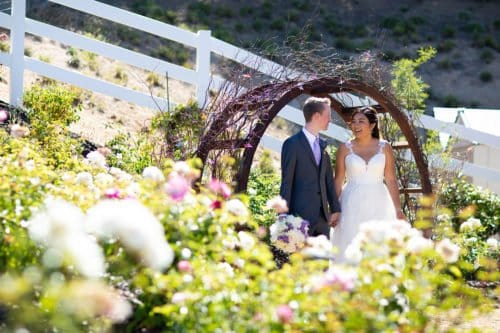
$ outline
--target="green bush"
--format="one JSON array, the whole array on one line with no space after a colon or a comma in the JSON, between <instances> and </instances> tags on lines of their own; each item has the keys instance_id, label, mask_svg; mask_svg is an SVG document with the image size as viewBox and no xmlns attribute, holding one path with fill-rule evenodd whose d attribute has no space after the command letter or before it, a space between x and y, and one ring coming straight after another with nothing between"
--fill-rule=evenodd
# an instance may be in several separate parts
<instances>
[{"instance_id":1,"label":"green bush","mask_svg":"<svg viewBox=\"0 0 500 333\"><path fill-rule=\"evenodd\" d=\"M492 63L495 57L492 51L490 50L483 50L480 55L480 59L485 63L488 64Z\"/></svg>"},{"instance_id":2,"label":"green bush","mask_svg":"<svg viewBox=\"0 0 500 333\"><path fill-rule=\"evenodd\" d=\"M382 20L381 25L382 28L390 29L394 29L400 22L399 18L395 17L387 17Z\"/></svg>"},{"instance_id":3,"label":"green bush","mask_svg":"<svg viewBox=\"0 0 500 333\"><path fill-rule=\"evenodd\" d=\"M267 227L276 221L276 212L264 209L267 201L273 197L279 195L279 191L281 179L280 176L273 173L267 173L263 172L259 169L252 171L250 174L247 193L249 194L249 208L258 224Z\"/></svg>"},{"instance_id":4,"label":"green bush","mask_svg":"<svg viewBox=\"0 0 500 333\"><path fill-rule=\"evenodd\" d=\"M426 23L426 19L424 17L418 16L413 16L409 19L412 24L417 25L424 25L422 24Z\"/></svg>"},{"instance_id":5,"label":"green bush","mask_svg":"<svg viewBox=\"0 0 500 333\"><path fill-rule=\"evenodd\" d=\"M81 107L78 103L79 93L76 89L56 84L50 84L44 87L35 85L25 91L23 99L24 105L27 109L30 124L31 136L35 138L44 149L44 152L55 166L63 166L68 163L71 165L74 161L73 157L81 151L81 146L78 140L69 137L69 131L68 126L79 119L78 113Z\"/></svg>"},{"instance_id":6,"label":"green bush","mask_svg":"<svg viewBox=\"0 0 500 333\"><path fill-rule=\"evenodd\" d=\"M484 32L484 29L482 25L478 23L472 22L473 23L469 23L464 26L463 26L462 30L465 32L475 34L479 34Z\"/></svg>"},{"instance_id":7,"label":"green bush","mask_svg":"<svg viewBox=\"0 0 500 333\"><path fill-rule=\"evenodd\" d=\"M31 47L25 47L24 51L24 55L28 57L31 57L33 55L33 51Z\"/></svg>"},{"instance_id":8,"label":"green bush","mask_svg":"<svg viewBox=\"0 0 500 333\"><path fill-rule=\"evenodd\" d=\"M438 52L443 52L441 53L450 52L455 46L455 42L454 42L451 40L447 40L439 43L437 47Z\"/></svg>"},{"instance_id":9,"label":"green bush","mask_svg":"<svg viewBox=\"0 0 500 333\"><path fill-rule=\"evenodd\" d=\"M293 0L292 2L292 6L301 11L307 11L311 9L311 5L309 1L305 0Z\"/></svg>"},{"instance_id":10,"label":"green bush","mask_svg":"<svg viewBox=\"0 0 500 333\"><path fill-rule=\"evenodd\" d=\"M39 58L39 60L44 62L49 63L51 62L51 60L49 56L40 55Z\"/></svg>"},{"instance_id":11,"label":"green bush","mask_svg":"<svg viewBox=\"0 0 500 333\"><path fill-rule=\"evenodd\" d=\"M496 30L500 30L500 20L498 19L494 21L493 25Z\"/></svg>"},{"instance_id":12,"label":"green bush","mask_svg":"<svg viewBox=\"0 0 500 333\"><path fill-rule=\"evenodd\" d=\"M190 58L190 54L187 48L178 43L166 41L160 46L155 50L151 52L152 56L157 57L164 60L178 64L182 66L186 64Z\"/></svg>"},{"instance_id":13,"label":"green bush","mask_svg":"<svg viewBox=\"0 0 500 333\"><path fill-rule=\"evenodd\" d=\"M201 24L210 25L210 17L212 8L209 4L202 2L192 2L188 5L187 20L189 23L198 24L203 23Z\"/></svg>"},{"instance_id":14,"label":"green bush","mask_svg":"<svg viewBox=\"0 0 500 333\"><path fill-rule=\"evenodd\" d=\"M30 217L33 209L41 204L51 185L57 177L55 172L48 167L47 162L37 151L37 147L29 144L26 139L14 139L8 136L4 129L0 129L0 163L2 167L0 171L0 218L2 222L2 228L0 228L0 266L2 272L13 269L17 270L39 261L40 252L29 239L25 228L21 227Z\"/></svg>"},{"instance_id":15,"label":"green bush","mask_svg":"<svg viewBox=\"0 0 500 333\"><path fill-rule=\"evenodd\" d=\"M451 38L455 37L456 32L454 27L448 25L444 27L441 33L441 35L445 38Z\"/></svg>"},{"instance_id":16,"label":"green bush","mask_svg":"<svg viewBox=\"0 0 500 333\"><path fill-rule=\"evenodd\" d=\"M262 31L263 27L263 21L257 18L253 21L252 26L252 28L256 31L258 31L256 32Z\"/></svg>"},{"instance_id":17,"label":"green bush","mask_svg":"<svg viewBox=\"0 0 500 333\"><path fill-rule=\"evenodd\" d=\"M458 180L445 187L440 195L440 203L444 206L448 207L453 213L459 213L467 209L473 212L472 216L480 219L484 228L478 235L484 240L490 236L500 232L500 198L493 193L481 190L473 185L468 183L463 180ZM457 215L452 220L455 230L458 231L463 220Z\"/></svg>"},{"instance_id":18,"label":"green bush","mask_svg":"<svg viewBox=\"0 0 500 333\"><path fill-rule=\"evenodd\" d=\"M0 52L8 53L10 49L10 47L9 43L8 43L4 41L0 41Z\"/></svg>"},{"instance_id":19,"label":"green bush","mask_svg":"<svg viewBox=\"0 0 500 333\"><path fill-rule=\"evenodd\" d=\"M123 26L119 26L116 31L117 32L117 36L121 42L128 42L134 45L139 45L143 41L140 34L137 30Z\"/></svg>"},{"instance_id":20,"label":"green bush","mask_svg":"<svg viewBox=\"0 0 500 333\"><path fill-rule=\"evenodd\" d=\"M225 28L223 25L216 25L215 29L213 31L213 36L217 38L225 41L229 43L233 43L235 42L235 38L233 33Z\"/></svg>"},{"instance_id":21,"label":"green bush","mask_svg":"<svg viewBox=\"0 0 500 333\"><path fill-rule=\"evenodd\" d=\"M244 31L245 29L245 27L243 23L239 22L238 21L235 25L235 31L239 32L240 33Z\"/></svg>"},{"instance_id":22,"label":"green bush","mask_svg":"<svg viewBox=\"0 0 500 333\"><path fill-rule=\"evenodd\" d=\"M158 74L154 72L150 72L147 77L146 80L146 81L149 85L150 86L157 87L161 87L162 85L160 81L160 78Z\"/></svg>"},{"instance_id":23,"label":"green bush","mask_svg":"<svg viewBox=\"0 0 500 333\"><path fill-rule=\"evenodd\" d=\"M68 55L70 55L70 59L67 62L67 64L71 67L76 69L80 68L81 62L81 61L79 57L78 52L75 48L71 47L70 47L67 52Z\"/></svg>"},{"instance_id":24,"label":"green bush","mask_svg":"<svg viewBox=\"0 0 500 333\"><path fill-rule=\"evenodd\" d=\"M339 49L345 50L351 52L352 52L356 51L357 47L356 43L354 42L349 38L338 38L335 43L335 47Z\"/></svg>"},{"instance_id":25,"label":"green bush","mask_svg":"<svg viewBox=\"0 0 500 333\"><path fill-rule=\"evenodd\" d=\"M106 143L106 147L110 148L113 154L109 155L107 159L109 167L116 167L131 173L140 173L146 167L152 164L154 152L153 148L146 138L141 136L136 139L127 134L121 134L117 135L112 139Z\"/></svg>"},{"instance_id":26,"label":"green bush","mask_svg":"<svg viewBox=\"0 0 500 333\"><path fill-rule=\"evenodd\" d=\"M491 82L493 79L493 75L490 73L492 72L484 71L480 73L479 77L481 81L486 83L487 82Z\"/></svg>"},{"instance_id":27,"label":"green bush","mask_svg":"<svg viewBox=\"0 0 500 333\"><path fill-rule=\"evenodd\" d=\"M195 151L198 146L200 137L202 135L207 118L206 112L198 107L196 101L191 101L185 105L177 105L175 109L168 112L160 112L152 119L151 124L152 130L158 132L163 142L157 142L157 147L161 147L160 154L162 158L166 157L178 160L184 160L193 157Z\"/></svg>"},{"instance_id":28,"label":"green bush","mask_svg":"<svg viewBox=\"0 0 500 333\"><path fill-rule=\"evenodd\" d=\"M242 6L239 11L239 15L245 17L254 13L254 8L250 6Z\"/></svg>"},{"instance_id":29,"label":"green bush","mask_svg":"<svg viewBox=\"0 0 500 333\"><path fill-rule=\"evenodd\" d=\"M452 95L447 95L442 98L442 102L444 107L458 107L462 105L463 103L456 96Z\"/></svg>"},{"instance_id":30,"label":"green bush","mask_svg":"<svg viewBox=\"0 0 500 333\"><path fill-rule=\"evenodd\" d=\"M458 16L459 20L465 22L469 21L471 16L469 12L460 11L458 14Z\"/></svg>"},{"instance_id":31,"label":"green bush","mask_svg":"<svg viewBox=\"0 0 500 333\"><path fill-rule=\"evenodd\" d=\"M450 60L449 59L445 59L437 63L438 68L442 69L447 70L451 69L452 65Z\"/></svg>"},{"instance_id":32,"label":"green bush","mask_svg":"<svg viewBox=\"0 0 500 333\"><path fill-rule=\"evenodd\" d=\"M273 30L279 30L279 31L284 29L285 27L285 22L281 19L274 19L270 24L270 28Z\"/></svg>"},{"instance_id":33,"label":"green bush","mask_svg":"<svg viewBox=\"0 0 500 333\"><path fill-rule=\"evenodd\" d=\"M226 18L231 18L235 15L234 14L231 8L223 5L220 5L215 8L214 13L217 17Z\"/></svg>"}]
</instances>

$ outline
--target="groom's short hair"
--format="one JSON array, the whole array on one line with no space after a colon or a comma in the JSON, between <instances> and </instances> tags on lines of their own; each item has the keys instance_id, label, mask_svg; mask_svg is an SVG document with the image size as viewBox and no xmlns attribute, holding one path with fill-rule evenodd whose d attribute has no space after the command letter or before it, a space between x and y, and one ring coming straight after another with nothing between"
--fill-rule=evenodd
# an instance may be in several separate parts
<instances>
[{"instance_id":1,"label":"groom's short hair","mask_svg":"<svg viewBox=\"0 0 500 333\"><path fill-rule=\"evenodd\" d=\"M306 123L310 121L315 113L320 113L324 108L326 104L329 108L331 104L330 99L326 98L314 97L309 97L304 103L303 108L303 112Z\"/></svg>"}]
</instances>

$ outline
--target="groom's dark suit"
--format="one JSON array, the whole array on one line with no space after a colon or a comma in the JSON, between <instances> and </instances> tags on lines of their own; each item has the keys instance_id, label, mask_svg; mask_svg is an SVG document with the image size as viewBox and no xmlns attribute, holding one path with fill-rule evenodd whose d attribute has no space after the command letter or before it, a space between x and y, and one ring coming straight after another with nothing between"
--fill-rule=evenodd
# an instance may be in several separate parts
<instances>
[{"instance_id":1,"label":"groom's dark suit","mask_svg":"<svg viewBox=\"0 0 500 333\"><path fill-rule=\"evenodd\" d=\"M300 132L290 137L284 142L281 155L282 177L280 192L281 197L285 199L288 205L289 210L289 214L296 215L310 222L309 235L314 236L323 234L329 238L329 230L328 219L331 213L340 212L340 207L334 185L333 172L329 155L324 151L326 144L325 140L320 140L321 156L321 160L319 166L317 165L310 145L302 129Z\"/></svg>"}]
</instances>

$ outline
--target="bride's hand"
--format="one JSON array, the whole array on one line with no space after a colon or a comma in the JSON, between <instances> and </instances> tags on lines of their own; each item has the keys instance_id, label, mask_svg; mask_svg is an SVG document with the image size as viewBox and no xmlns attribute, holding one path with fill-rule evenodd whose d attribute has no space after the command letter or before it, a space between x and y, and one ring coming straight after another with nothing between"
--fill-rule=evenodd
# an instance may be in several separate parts
<instances>
[{"instance_id":1,"label":"bride's hand","mask_svg":"<svg viewBox=\"0 0 500 333\"><path fill-rule=\"evenodd\" d=\"M335 227L337 225L340 218L340 213L336 212L338 213L333 213L330 215L329 224L331 227Z\"/></svg>"},{"instance_id":2,"label":"bride's hand","mask_svg":"<svg viewBox=\"0 0 500 333\"><path fill-rule=\"evenodd\" d=\"M396 210L396 217L397 219L406 221L406 216L405 216L403 211L401 209L397 209L399 210Z\"/></svg>"}]
</instances>

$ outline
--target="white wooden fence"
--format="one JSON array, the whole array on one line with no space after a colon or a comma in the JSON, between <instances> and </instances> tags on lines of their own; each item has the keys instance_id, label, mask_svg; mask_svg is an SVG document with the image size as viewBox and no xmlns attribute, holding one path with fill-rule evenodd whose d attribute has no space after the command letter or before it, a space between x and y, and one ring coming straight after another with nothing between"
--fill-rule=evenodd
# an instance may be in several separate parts
<instances>
[{"instance_id":1,"label":"white wooden fence","mask_svg":"<svg viewBox=\"0 0 500 333\"><path fill-rule=\"evenodd\" d=\"M212 53L237 62L271 76L275 73L284 73L282 66L213 37L210 31L202 30L195 33L93 0L49 0L50 2L65 6L95 16L183 44L196 50L196 64L193 70L149 56L44 23L26 17L26 0L11 0L11 15L0 12L0 27L10 30L10 53L0 53L0 64L10 67L10 104L22 105L24 71L28 70L41 75L146 107L165 110L168 101L158 96L153 96L122 86L49 64L31 57L24 55L25 33L41 36L77 48L86 50L163 76L167 73L169 77L196 86L196 99L201 106L205 103L209 89L216 89L225 83L224 79L212 74L211 67L212 62L211 57ZM422 116L420 127L435 130L494 147L500 147L500 137L466 128L460 125L443 122L429 116ZM500 171L486 168L466 163L463 170L466 175L484 177L500 181ZM343 142L351 138L351 132L343 127L331 123L325 135ZM298 124L304 123L301 111L291 106L285 106L278 116ZM280 152L282 142L275 138L266 135L262 140L262 146ZM371 100L362 100L355 96L348 96L353 106L366 105ZM290 76L297 74L290 71ZM336 98L344 99L337 94Z\"/></svg>"}]
</instances>

